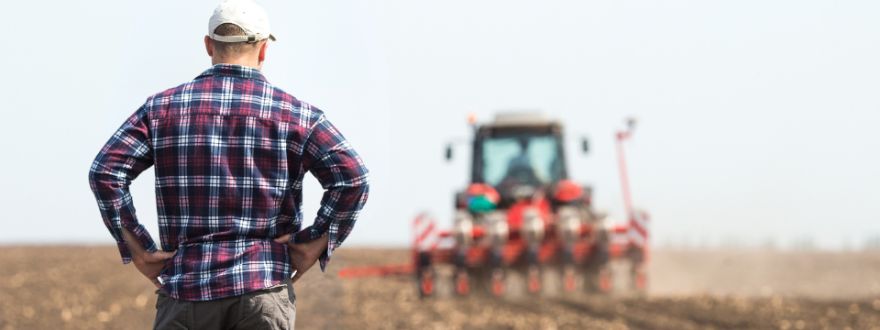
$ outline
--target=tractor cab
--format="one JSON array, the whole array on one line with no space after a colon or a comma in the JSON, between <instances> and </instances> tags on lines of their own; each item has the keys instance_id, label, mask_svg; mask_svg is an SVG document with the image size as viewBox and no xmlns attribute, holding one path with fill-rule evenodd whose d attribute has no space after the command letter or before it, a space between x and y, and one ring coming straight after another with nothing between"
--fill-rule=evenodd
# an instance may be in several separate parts
<instances>
[{"instance_id":1,"label":"tractor cab","mask_svg":"<svg viewBox=\"0 0 880 330\"><path fill-rule=\"evenodd\" d=\"M480 125L474 125L474 136L472 142L471 181L467 191L460 192L456 198L457 209L467 209L475 195L483 195L483 191L491 191L491 195L497 195L497 200L492 201L492 207L505 209L519 201L538 196L550 197L561 192L559 188L569 188L565 193L581 196L582 192L589 194L589 188L584 189L568 180L562 124L537 113L503 113L496 116L492 122ZM588 148L587 140L582 140L582 151L586 153ZM451 145L446 152L447 159L452 159Z\"/></svg>"},{"instance_id":2,"label":"tractor cab","mask_svg":"<svg viewBox=\"0 0 880 330\"><path fill-rule=\"evenodd\" d=\"M500 196L502 205L509 204L518 199L530 197L539 191L544 191L556 183L568 178L565 161L565 155L563 146L562 127L559 123L534 114L506 114L497 116L493 122L477 128L473 142L472 171L472 183L480 183L488 185L496 189Z\"/></svg>"}]
</instances>

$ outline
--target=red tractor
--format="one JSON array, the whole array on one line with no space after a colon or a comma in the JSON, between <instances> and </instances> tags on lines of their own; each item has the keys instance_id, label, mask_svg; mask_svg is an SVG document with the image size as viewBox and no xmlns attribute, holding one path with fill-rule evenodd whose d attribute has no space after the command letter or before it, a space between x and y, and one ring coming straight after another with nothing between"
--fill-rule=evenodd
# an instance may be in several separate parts
<instances>
[{"instance_id":1,"label":"red tractor","mask_svg":"<svg viewBox=\"0 0 880 330\"><path fill-rule=\"evenodd\" d=\"M431 217L421 216L415 220L414 265L420 294L424 297L434 295L439 273L438 264L452 265L451 281L454 292L464 296L476 289L485 290L495 295L503 295L507 290L508 277L514 272L525 281L527 292L535 294L541 292L544 274L558 274L564 291L610 292L612 286L609 262L613 257L630 261L631 285L642 292L646 287L644 267L647 257L646 215L632 210L626 186L625 198L630 219L626 224L610 226L605 223L605 217L594 209L591 197L591 187L571 181L566 164L562 124L536 114L517 113L498 115L493 122L480 125L474 124L470 185L454 197L455 213L452 230L438 230ZM629 130L618 135L619 145L628 136L634 122L630 122ZM446 150L447 161L453 158L453 148L450 144ZM621 152L621 177L626 185L625 169ZM580 145L583 153L588 152L588 143L585 138Z\"/></svg>"}]
</instances>

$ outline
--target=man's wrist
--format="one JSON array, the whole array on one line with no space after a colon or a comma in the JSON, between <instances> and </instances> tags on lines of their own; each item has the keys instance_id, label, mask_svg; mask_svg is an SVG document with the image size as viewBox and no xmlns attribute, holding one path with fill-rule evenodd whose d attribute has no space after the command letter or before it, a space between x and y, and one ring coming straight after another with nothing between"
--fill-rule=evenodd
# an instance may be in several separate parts
<instances>
[{"instance_id":1,"label":"man's wrist","mask_svg":"<svg viewBox=\"0 0 880 330\"><path fill-rule=\"evenodd\" d=\"M303 229L291 235L291 239L290 243L295 244L300 244L309 243L320 236L313 236L313 227L309 226L309 227Z\"/></svg>"},{"instance_id":2,"label":"man's wrist","mask_svg":"<svg viewBox=\"0 0 880 330\"><path fill-rule=\"evenodd\" d=\"M145 262L146 258L145 254L149 252L143 251L137 253L132 251L131 256L132 262L141 264Z\"/></svg>"}]
</instances>

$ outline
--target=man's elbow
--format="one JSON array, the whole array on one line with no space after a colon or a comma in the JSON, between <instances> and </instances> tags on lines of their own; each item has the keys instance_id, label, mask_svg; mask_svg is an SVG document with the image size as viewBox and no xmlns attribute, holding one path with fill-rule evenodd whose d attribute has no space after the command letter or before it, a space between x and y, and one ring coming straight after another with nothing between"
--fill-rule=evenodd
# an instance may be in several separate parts
<instances>
[{"instance_id":1,"label":"man's elbow","mask_svg":"<svg viewBox=\"0 0 880 330\"><path fill-rule=\"evenodd\" d=\"M346 181L341 188L345 190L347 193L358 196L359 199L365 199L369 192L370 186L370 176L368 170L362 167L355 171L351 172L349 177Z\"/></svg>"},{"instance_id":2,"label":"man's elbow","mask_svg":"<svg viewBox=\"0 0 880 330\"><path fill-rule=\"evenodd\" d=\"M360 184L358 188L360 196L360 202L362 208L364 203L365 204L367 200L369 195L370 185L370 177L368 172L364 169L364 173Z\"/></svg>"},{"instance_id":3,"label":"man's elbow","mask_svg":"<svg viewBox=\"0 0 880 330\"><path fill-rule=\"evenodd\" d=\"M361 184L357 186L358 191L361 196L362 196L363 202L366 202L366 199L369 193L370 187L370 183L368 177L365 177Z\"/></svg>"},{"instance_id":4,"label":"man's elbow","mask_svg":"<svg viewBox=\"0 0 880 330\"><path fill-rule=\"evenodd\" d=\"M107 181L107 174L102 165L96 161L93 162L89 170L88 177L89 185L93 192L97 192L100 186Z\"/></svg>"},{"instance_id":5,"label":"man's elbow","mask_svg":"<svg viewBox=\"0 0 880 330\"><path fill-rule=\"evenodd\" d=\"M354 181L355 181L355 186L360 187L365 191L369 190L370 182L370 175L369 170L362 166L361 166L358 172L358 176L357 177Z\"/></svg>"},{"instance_id":6,"label":"man's elbow","mask_svg":"<svg viewBox=\"0 0 880 330\"><path fill-rule=\"evenodd\" d=\"M98 182L99 182L100 178L100 174L96 169L94 165L90 168L88 175L88 178L89 184L92 190L95 190Z\"/></svg>"},{"instance_id":7,"label":"man's elbow","mask_svg":"<svg viewBox=\"0 0 880 330\"><path fill-rule=\"evenodd\" d=\"M343 172L346 179L347 186L352 187L359 187L368 188L370 179L370 171L365 166L362 160L358 157L353 157L350 161L344 168L345 168Z\"/></svg>"}]
</instances>

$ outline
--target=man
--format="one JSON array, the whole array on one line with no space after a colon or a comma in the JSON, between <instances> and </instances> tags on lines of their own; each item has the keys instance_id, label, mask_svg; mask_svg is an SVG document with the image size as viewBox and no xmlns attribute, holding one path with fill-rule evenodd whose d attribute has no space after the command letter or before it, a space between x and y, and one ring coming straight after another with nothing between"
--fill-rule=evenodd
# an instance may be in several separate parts
<instances>
[{"instance_id":1,"label":"man","mask_svg":"<svg viewBox=\"0 0 880 330\"><path fill-rule=\"evenodd\" d=\"M260 72L270 39L274 40L265 11L251 0L221 2L209 22L209 31L203 42L213 66L190 82L151 96L112 136L92 163L89 180L106 225L117 242L123 263L133 262L137 269L157 287L157 312L154 329L293 329L295 317L295 297L292 285L318 260L323 271L334 249L348 236L368 196L367 171L361 159L322 111L299 100L268 83ZM154 166L161 245L161 250L138 221L129 190L129 183L150 166ZM302 229L301 199L302 181L306 171L315 175L325 190L317 218L311 226Z\"/></svg>"}]
</instances>

